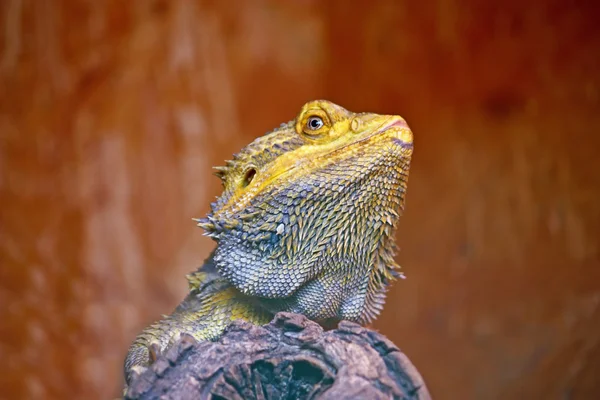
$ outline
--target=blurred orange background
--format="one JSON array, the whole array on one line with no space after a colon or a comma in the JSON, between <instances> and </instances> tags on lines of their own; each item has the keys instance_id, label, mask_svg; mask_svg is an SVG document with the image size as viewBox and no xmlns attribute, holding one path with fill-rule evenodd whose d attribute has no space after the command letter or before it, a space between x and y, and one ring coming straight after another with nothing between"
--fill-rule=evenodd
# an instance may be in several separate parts
<instances>
[{"instance_id":1,"label":"blurred orange background","mask_svg":"<svg viewBox=\"0 0 600 400\"><path fill-rule=\"evenodd\" d=\"M185 273L197 268L214 245L190 219L204 216L221 186L210 170L256 137L294 117L305 101L326 97L351 110L401 114L414 130L416 143L405 212L398 241L402 250L397 258L408 278L395 284L376 327L398 344L420 369L435 399L593 399L600 393L600 9L596 2L448 0L330 1L131 1L3 0L0 11L0 399L74 398L105 399L119 395L123 357L132 338L148 323L173 309L186 293Z\"/></svg>"}]
</instances>

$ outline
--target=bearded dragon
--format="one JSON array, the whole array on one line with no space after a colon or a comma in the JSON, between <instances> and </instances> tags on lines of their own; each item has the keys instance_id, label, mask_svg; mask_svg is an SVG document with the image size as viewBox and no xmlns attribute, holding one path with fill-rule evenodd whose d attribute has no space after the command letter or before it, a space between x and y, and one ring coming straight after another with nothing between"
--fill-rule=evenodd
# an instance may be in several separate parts
<instances>
[{"instance_id":1,"label":"bearded dragon","mask_svg":"<svg viewBox=\"0 0 600 400\"><path fill-rule=\"evenodd\" d=\"M188 276L190 293L172 313L147 328L133 341L125 360L125 381L130 382L133 371L145 368L184 333L198 340L215 340L233 320L244 319L258 325L268 323L276 312L285 311L299 313L323 324L344 320L367 324L377 316L382 308L389 283L402 275L394 260L395 250L394 235L399 217L403 209L410 162L413 150L413 136L404 119L398 116L369 113L354 113L328 101L320 100L306 103L295 119L256 139L215 172L223 182L223 193L212 205L208 217L195 221L218 244L200 269Z\"/></svg>"}]
</instances>

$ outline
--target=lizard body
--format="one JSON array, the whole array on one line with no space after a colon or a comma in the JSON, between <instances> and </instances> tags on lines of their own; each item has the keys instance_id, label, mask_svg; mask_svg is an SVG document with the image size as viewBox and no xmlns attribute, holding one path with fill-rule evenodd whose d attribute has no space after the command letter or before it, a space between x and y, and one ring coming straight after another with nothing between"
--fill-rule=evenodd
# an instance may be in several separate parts
<instances>
[{"instance_id":1,"label":"lizard body","mask_svg":"<svg viewBox=\"0 0 600 400\"><path fill-rule=\"evenodd\" d=\"M383 306L387 285L400 274L394 261L395 247L393 236L403 207L413 143L412 133L402 117L369 113L353 113L328 101L320 100L305 104L296 118L252 142L223 167L215 168L224 185L223 194L213 203L207 217L197 222L218 245L201 268L188 276L191 291L174 312L148 327L134 341L125 360L125 375L128 383L135 368L147 366L155 355L152 350L163 351L185 332L198 340L215 340L233 320L244 319L256 324L265 324L279 311L297 312L319 322L346 320L367 324L377 316Z\"/></svg>"}]
</instances>

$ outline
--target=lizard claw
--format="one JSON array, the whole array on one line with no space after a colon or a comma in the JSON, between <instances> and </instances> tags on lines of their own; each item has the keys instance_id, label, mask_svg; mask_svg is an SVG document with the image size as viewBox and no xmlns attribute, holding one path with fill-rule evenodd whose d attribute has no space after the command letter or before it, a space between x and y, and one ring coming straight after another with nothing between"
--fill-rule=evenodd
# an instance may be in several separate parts
<instances>
[{"instance_id":1,"label":"lizard claw","mask_svg":"<svg viewBox=\"0 0 600 400\"><path fill-rule=\"evenodd\" d=\"M191 335L187 333L181 333L179 338L181 342L182 346L181 347L186 349L197 343L197 340Z\"/></svg>"},{"instance_id":2,"label":"lizard claw","mask_svg":"<svg viewBox=\"0 0 600 400\"><path fill-rule=\"evenodd\" d=\"M148 346L149 358L149 365L152 365L162 353L159 345L155 343L152 343L152 344Z\"/></svg>"},{"instance_id":3,"label":"lizard claw","mask_svg":"<svg viewBox=\"0 0 600 400\"><path fill-rule=\"evenodd\" d=\"M136 378L140 375L144 373L148 368L144 366L140 365L136 365L131 367L131 379L129 380L132 380Z\"/></svg>"}]
</instances>

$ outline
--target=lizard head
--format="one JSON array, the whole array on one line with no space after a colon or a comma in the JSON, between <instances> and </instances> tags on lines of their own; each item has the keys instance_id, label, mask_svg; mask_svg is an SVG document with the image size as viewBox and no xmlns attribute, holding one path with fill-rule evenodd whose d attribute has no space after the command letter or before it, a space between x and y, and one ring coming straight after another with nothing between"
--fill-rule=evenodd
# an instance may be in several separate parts
<instances>
[{"instance_id":1,"label":"lizard head","mask_svg":"<svg viewBox=\"0 0 600 400\"><path fill-rule=\"evenodd\" d=\"M219 243L214 254L214 262L221 274L245 294L263 299L265 305L277 311L284 310L302 313L313 319L337 318L366 322L374 318L383 304L386 285L397 275L395 271L393 235L403 208L410 161L413 149L413 136L405 121L398 116L351 112L330 102L321 100L305 103L296 119L257 139L245 148L223 167L216 168L225 185L223 193L212 206L211 213L198 224Z\"/></svg>"}]
</instances>

